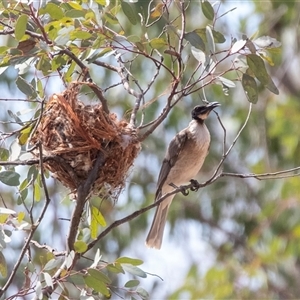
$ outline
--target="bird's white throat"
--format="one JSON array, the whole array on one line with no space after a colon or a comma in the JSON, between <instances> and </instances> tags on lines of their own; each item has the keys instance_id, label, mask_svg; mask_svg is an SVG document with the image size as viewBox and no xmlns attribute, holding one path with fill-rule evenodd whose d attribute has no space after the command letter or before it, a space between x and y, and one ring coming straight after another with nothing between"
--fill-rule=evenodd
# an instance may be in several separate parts
<instances>
[{"instance_id":1,"label":"bird's white throat","mask_svg":"<svg viewBox=\"0 0 300 300\"><path fill-rule=\"evenodd\" d=\"M195 120L193 120L189 123L189 127L188 128L191 133L191 135L196 142L196 143L205 144L210 143L210 135L208 130L205 124L203 123L201 124Z\"/></svg>"}]
</instances>

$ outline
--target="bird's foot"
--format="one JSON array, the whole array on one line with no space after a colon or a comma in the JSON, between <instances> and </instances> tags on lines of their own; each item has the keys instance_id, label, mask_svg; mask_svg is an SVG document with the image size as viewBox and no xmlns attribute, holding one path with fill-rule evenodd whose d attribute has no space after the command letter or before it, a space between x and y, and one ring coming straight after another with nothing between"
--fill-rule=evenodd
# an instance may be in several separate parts
<instances>
[{"instance_id":1,"label":"bird's foot","mask_svg":"<svg viewBox=\"0 0 300 300\"><path fill-rule=\"evenodd\" d=\"M190 182L192 186L190 189L193 191L198 191L199 187L199 182L197 180L193 179L191 179Z\"/></svg>"},{"instance_id":2,"label":"bird's foot","mask_svg":"<svg viewBox=\"0 0 300 300\"><path fill-rule=\"evenodd\" d=\"M186 187L182 186L176 186L175 184L171 183L169 185L176 189L180 189L180 192L185 196L186 196L190 193L189 192Z\"/></svg>"}]
</instances>

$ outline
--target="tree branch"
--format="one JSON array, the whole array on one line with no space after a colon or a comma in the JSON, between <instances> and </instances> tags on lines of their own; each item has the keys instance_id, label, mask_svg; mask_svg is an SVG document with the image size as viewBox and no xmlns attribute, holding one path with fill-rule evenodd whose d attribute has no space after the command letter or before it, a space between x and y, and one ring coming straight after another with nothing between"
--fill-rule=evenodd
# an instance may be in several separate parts
<instances>
[{"instance_id":1,"label":"tree branch","mask_svg":"<svg viewBox=\"0 0 300 300\"><path fill-rule=\"evenodd\" d=\"M96 161L85 182L80 185L77 191L77 198L76 205L73 212L71 219L70 227L69 232L67 239L67 245L69 251L74 250L74 244L76 239L78 228L80 223L81 217L87 198L92 186L97 178L98 173L99 169L103 165L105 161L105 157L104 153L99 151Z\"/></svg>"}]
</instances>

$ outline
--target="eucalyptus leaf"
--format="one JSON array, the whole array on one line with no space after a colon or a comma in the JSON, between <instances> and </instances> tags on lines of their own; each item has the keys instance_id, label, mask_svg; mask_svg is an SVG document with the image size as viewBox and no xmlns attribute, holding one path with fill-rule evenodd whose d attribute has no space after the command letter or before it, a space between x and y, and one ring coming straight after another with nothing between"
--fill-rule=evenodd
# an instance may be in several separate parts
<instances>
[{"instance_id":1,"label":"eucalyptus leaf","mask_svg":"<svg viewBox=\"0 0 300 300\"><path fill-rule=\"evenodd\" d=\"M249 101L250 102L256 104L258 100L258 91L256 82L254 78L249 75L245 73L244 73L242 77L242 85Z\"/></svg>"},{"instance_id":2,"label":"eucalyptus leaf","mask_svg":"<svg viewBox=\"0 0 300 300\"><path fill-rule=\"evenodd\" d=\"M205 0L201 2L201 5L202 11L204 15L207 19L212 21L214 18L214 10L212 6L208 1Z\"/></svg>"},{"instance_id":3,"label":"eucalyptus leaf","mask_svg":"<svg viewBox=\"0 0 300 300\"><path fill-rule=\"evenodd\" d=\"M138 16L135 10L135 8L133 4L128 3L124 1L121 1L121 7L124 13L128 19L131 23L132 25L136 25L138 21Z\"/></svg>"},{"instance_id":4,"label":"eucalyptus leaf","mask_svg":"<svg viewBox=\"0 0 300 300\"><path fill-rule=\"evenodd\" d=\"M185 33L184 36L185 39L190 42L190 44L196 48L201 49L203 51L205 51L205 45L203 41L199 35L195 32L187 32L189 33Z\"/></svg>"},{"instance_id":5,"label":"eucalyptus leaf","mask_svg":"<svg viewBox=\"0 0 300 300\"><path fill-rule=\"evenodd\" d=\"M18 41L19 41L23 38L25 34L26 28L28 21L28 16L25 14L21 14L17 20L16 24L15 25L15 36Z\"/></svg>"},{"instance_id":6,"label":"eucalyptus leaf","mask_svg":"<svg viewBox=\"0 0 300 300\"><path fill-rule=\"evenodd\" d=\"M20 183L19 178L20 180L20 174L17 173L13 171L2 171L4 172L0 172L0 181L5 184L9 186L18 186Z\"/></svg>"}]
</instances>

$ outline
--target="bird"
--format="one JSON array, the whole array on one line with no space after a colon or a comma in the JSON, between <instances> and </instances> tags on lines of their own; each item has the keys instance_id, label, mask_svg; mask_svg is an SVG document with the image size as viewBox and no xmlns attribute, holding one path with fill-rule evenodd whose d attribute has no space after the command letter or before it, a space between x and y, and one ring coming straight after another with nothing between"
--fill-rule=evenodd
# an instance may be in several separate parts
<instances>
[{"instance_id":1,"label":"bird","mask_svg":"<svg viewBox=\"0 0 300 300\"><path fill-rule=\"evenodd\" d=\"M169 145L159 173L155 197L155 201L159 200L164 195L174 190L174 186L180 187L182 185L192 180L200 170L208 153L210 142L210 134L204 122L212 110L221 105L217 102L212 102L205 105L198 105L193 108L191 114L192 120L187 127L179 132L171 141ZM146 240L146 245L150 248L160 249L162 244L164 229L169 208L175 195L173 194L164 199L157 207L151 227Z\"/></svg>"}]
</instances>

